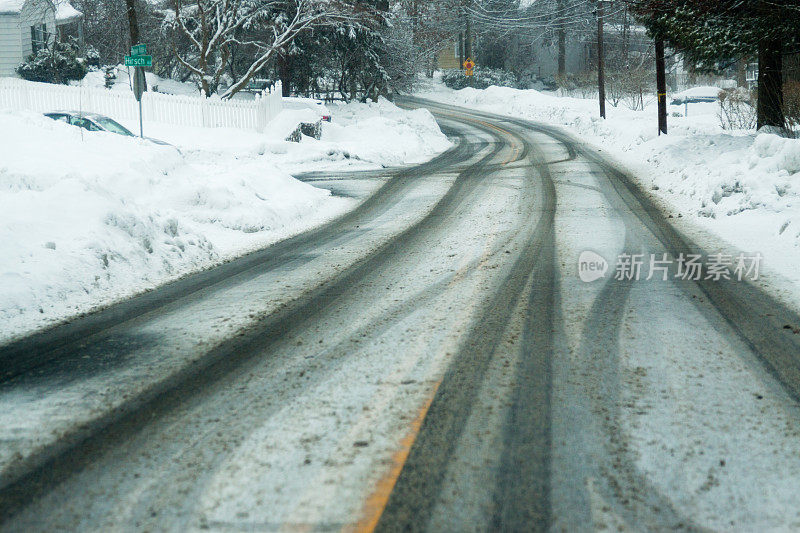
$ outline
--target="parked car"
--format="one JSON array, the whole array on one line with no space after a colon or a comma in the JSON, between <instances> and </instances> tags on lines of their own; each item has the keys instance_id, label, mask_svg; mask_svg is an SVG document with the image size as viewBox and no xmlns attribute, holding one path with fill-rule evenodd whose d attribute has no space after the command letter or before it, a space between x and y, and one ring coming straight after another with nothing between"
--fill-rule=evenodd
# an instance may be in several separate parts
<instances>
[{"instance_id":1,"label":"parked car","mask_svg":"<svg viewBox=\"0 0 800 533\"><path fill-rule=\"evenodd\" d=\"M57 111L44 114L51 119L62 121L75 126L91 131L103 131L117 134L125 136L136 137L132 132L114 120L106 116L100 114L72 111ZM170 143L149 137L144 138L156 144L168 146L172 146Z\"/></svg>"},{"instance_id":2,"label":"parked car","mask_svg":"<svg viewBox=\"0 0 800 533\"><path fill-rule=\"evenodd\" d=\"M272 84L269 80L263 79L254 79L248 83L244 90L244 92L259 94L268 89Z\"/></svg>"},{"instance_id":3,"label":"parked car","mask_svg":"<svg viewBox=\"0 0 800 533\"><path fill-rule=\"evenodd\" d=\"M681 105L691 103L716 102L719 100L719 95L722 90L718 87L704 86L699 87L694 87L673 95L673 99L670 105Z\"/></svg>"},{"instance_id":4,"label":"parked car","mask_svg":"<svg viewBox=\"0 0 800 533\"><path fill-rule=\"evenodd\" d=\"M320 119L327 122L331 122L332 118L330 112L325 105L323 101L315 99L302 97L283 97L282 101L284 109L293 109L298 110L307 109L311 109L315 111L320 115Z\"/></svg>"}]
</instances>

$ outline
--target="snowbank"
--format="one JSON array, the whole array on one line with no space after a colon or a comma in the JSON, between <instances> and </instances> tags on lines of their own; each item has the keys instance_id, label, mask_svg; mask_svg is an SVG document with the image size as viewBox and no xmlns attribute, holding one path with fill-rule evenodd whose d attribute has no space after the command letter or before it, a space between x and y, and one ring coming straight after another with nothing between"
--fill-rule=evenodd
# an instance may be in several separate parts
<instances>
[{"instance_id":1,"label":"snowbank","mask_svg":"<svg viewBox=\"0 0 800 533\"><path fill-rule=\"evenodd\" d=\"M606 150L635 171L645 187L674 207L674 212L690 219L748 253L763 253L765 267L780 273L795 285L794 292L800 291L800 195L800 140L746 131L726 131L721 128L717 115L718 103L689 104L687 117L683 105L669 107L669 136L657 136L657 107L652 96L644 111L632 111L621 104L617 107L607 106L607 120L599 119L597 100L563 97L531 90L491 87L485 90L467 89L454 91L435 85L420 96L497 113L562 125Z\"/></svg>"},{"instance_id":2,"label":"snowbank","mask_svg":"<svg viewBox=\"0 0 800 533\"><path fill-rule=\"evenodd\" d=\"M386 101L373 105L339 105L337 123L326 124L322 142L306 138L300 143L285 142L276 131L264 133L226 129L180 128L162 124L145 124L145 134L174 143L175 148L103 132L87 132L33 113L0 111L0 234L0 341L141 291L242 254L326 221L354 206L355 200L334 197L328 192L293 179L290 174L311 169L372 168L430 157L450 145L429 114L403 111Z\"/></svg>"},{"instance_id":3,"label":"snowbank","mask_svg":"<svg viewBox=\"0 0 800 533\"><path fill-rule=\"evenodd\" d=\"M233 153L243 156L255 156L267 153L280 156L281 167L292 173L316 170L370 169L423 162L449 148L452 144L441 131L432 114L426 110L404 110L382 98L376 103L326 104L332 114L332 122L323 122L321 139L304 138L300 143L286 143L285 139L301 121L310 122L318 120L318 113L311 110L283 110L270 124L268 131L262 134L239 130L218 128L214 129L169 126L161 124L145 124L145 135L170 142L186 153L193 153L199 150L206 154L210 152L218 154ZM138 131L138 124L123 122L134 131Z\"/></svg>"},{"instance_id":4,"label":"snowbank","mask_svg":"<svg viewBox=\"0 0 800 533\"><path fill-rule=\"evenodd\" d=\"M91 306L131 294L263 244L341 211L347 204L324 191L302 183L254 158L227 168L222 160L191 163L175 149L107 133L89 133L36 114L1 112L0 117L0 178L0 209L5 214L0 229L0 319L3 338L53 319L86 310Z\"/></svg>"},{"instance_id":5,"label":"snowbank","mask_svg":"<svg viewBox=\"0 0 800 533\"><path fill-rule=\"evenodd\" d=\"M429 111L422 109L407 111L403 110L382 98L376 103L353 103L345 105L328 105L333 114L333 122L324 125L322 140L327 143L337 143L350 153L357 153L360 159L387 166L411 162L420 162L430 159L431 155L443 151L451 145L441 132L437 123Z\"/></svg>"}]
</instances>

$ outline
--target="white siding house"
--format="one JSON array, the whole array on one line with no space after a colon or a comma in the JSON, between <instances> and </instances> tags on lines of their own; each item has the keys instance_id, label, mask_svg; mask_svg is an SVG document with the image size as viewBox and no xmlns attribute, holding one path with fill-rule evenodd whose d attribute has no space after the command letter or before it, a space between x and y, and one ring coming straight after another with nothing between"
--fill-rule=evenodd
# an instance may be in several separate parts
<instances>
[{"instance_id":1,"label":"white siding house","mask_svg":"<svg viewBox=\"0 0 800 533\"><path fill-rule=\"evenodd\" d=\"M82 15L65 0L0 0L0 76L14 76L16 67L36 49L53 40L65 27L75 25L79 34Z\"/></svg>"}]
</instances>

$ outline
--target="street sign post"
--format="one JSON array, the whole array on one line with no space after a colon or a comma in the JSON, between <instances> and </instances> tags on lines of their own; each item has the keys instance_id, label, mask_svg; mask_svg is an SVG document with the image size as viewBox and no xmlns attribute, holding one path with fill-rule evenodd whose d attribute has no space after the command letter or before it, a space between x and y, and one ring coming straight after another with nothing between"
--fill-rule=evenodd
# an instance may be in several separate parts
<instances>
[{"instance_id":1,"label":"street sign post","mask_svg":"<svg viewBox=\"0 0 800 533\"><path fill-rule=\"evenodd\" d=\"M125 66L134 66L133 91L138 104L139 108L140 137L143 137L142 104L142 96L146 89L146 79L143 67L148 67L152 66L152 56L147 55L147 48L145 44L136 44L131 47L131 55L123 57Z\"/></svg>"},{"instance_id":2,"label":"street sign post","mask_svg":"<svg viewBox=\"0 0 800 533\"><path fill-rule=\"evenodd\" d=\"M472 86L472 82L471 77L474 76L474 71L475 63L471 58L467 58L464 62L463 65L465 72L464 71L466 77L470 78L469 82L469 86Z\"/></svg>"},{"instance_id":3,"label":"street sign post","mask_svg":"<svg viewBox=\"0 0 800 533\"><path fill-rule=\"evenodd\" d=\"M145 73L142 67L136 67L134 72L133 87L134 95L138 103L139 109L140 137L143 137L142 106L141 100L146 87L146 82Z\"/></svg>"},{"instance_id":4,"label":"street sign post","mask_svg":"<svg viewBox=\"0 0 800 533\"><path fill-rule=\"evenodd\" d=\"M142 95L144 93L146 86L146 82L144 70L140 67L137 67L134 72L133 85L133 90L135 97L137 101L141 101Z\"/></svg>"},{"instance_id":5,"label":"street sign post","mask_svg":"<svg viewBox=\"0 0 800 533\"><path fill-rule=\"evenodd\" d=\"M148 55L135 55L133 56L124 56L124 66L143 67L152 67L152 56Z\"/></svg>"}]
</instances>

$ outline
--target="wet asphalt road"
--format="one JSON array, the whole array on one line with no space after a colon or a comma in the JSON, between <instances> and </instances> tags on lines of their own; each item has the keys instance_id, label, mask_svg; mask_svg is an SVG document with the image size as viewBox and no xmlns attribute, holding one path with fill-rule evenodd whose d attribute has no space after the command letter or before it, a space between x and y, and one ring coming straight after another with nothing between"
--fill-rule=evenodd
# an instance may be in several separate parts
<instances>
[{"instance_id":1,"label":"wet asphalt road","mask_svg":"<svg viewBox=\"0 0 800 533\"><path fill-rule=\"evenodd\" d=\"M685 504L693 495L674 493L642 468L628 432L626 349L648 343L664 326L660 349L676 352L700 350L709 342L728 342L733 353L758 365L792 403L800 397L800 339L782 326L800 323L796 314L752 284L729 281L670 282L601 280L585 285L576 275L577 254L588 248L611 260L620 253L708 253L677 231L625 172L553 127L407 98L402 105L429 107L457 144L448 153L414 169L301 176L338 194L366 198L354 211L325 226L0 350L0 402L18 417L44 411L37 423L47 429L59 410L81 409L87 413L79 426L63 421L49 441L27 426L0 438L25 453L6 459L0 474L0 530L197 530L578 531L620 527L638 530L697 530L705 527ZM212 337L202 324L213 314L238 324ZM657 306L666 318L645 328L633 328L631 317L651 314ZM667 324L686 334L670 336Z\"/></svg>"}]
</instances>

